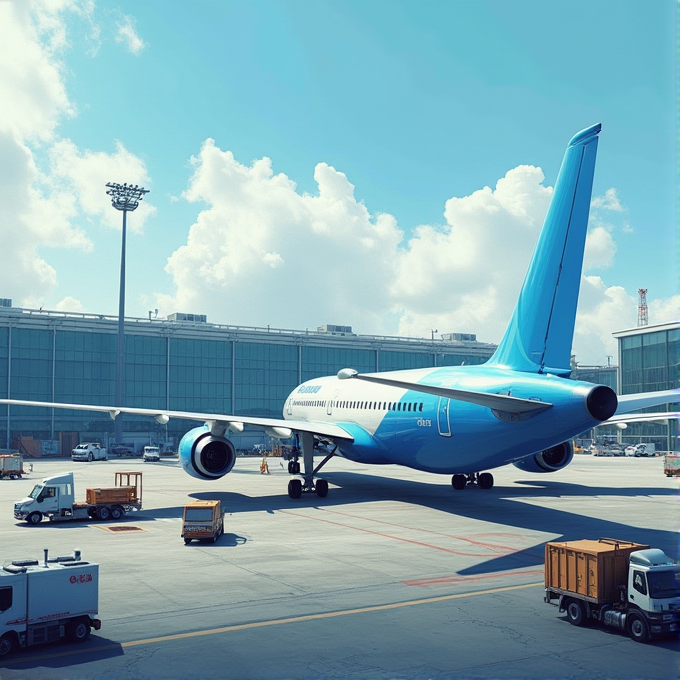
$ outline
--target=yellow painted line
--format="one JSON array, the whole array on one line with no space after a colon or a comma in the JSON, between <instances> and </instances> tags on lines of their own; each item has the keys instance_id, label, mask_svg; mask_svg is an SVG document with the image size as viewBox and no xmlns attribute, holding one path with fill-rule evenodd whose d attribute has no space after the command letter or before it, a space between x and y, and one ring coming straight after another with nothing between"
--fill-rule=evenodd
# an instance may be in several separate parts
<instances>
[{"instance_id":1,"label":"yellow painted line","mask_svg":"<svg viewBox=\"0 0 680 680\"><path fill-rule=\"evenodd\" d=\"M435 603L512 591L545 585L542 581L528 584L509 586L457 594L447 595L373 606L293 617L240 624L204 630L161 636L95 647L86 647L76 650L40 656L31 655L30 660L32 664L40 661L59 657L88 654L115 649L126 648L205 636L274 626L333 618L352 615L392 610L408 607ZM12 660L2 660L5 665L18 664L28 661L28 656L23 659Z\"/></svg>"}]
</instances>

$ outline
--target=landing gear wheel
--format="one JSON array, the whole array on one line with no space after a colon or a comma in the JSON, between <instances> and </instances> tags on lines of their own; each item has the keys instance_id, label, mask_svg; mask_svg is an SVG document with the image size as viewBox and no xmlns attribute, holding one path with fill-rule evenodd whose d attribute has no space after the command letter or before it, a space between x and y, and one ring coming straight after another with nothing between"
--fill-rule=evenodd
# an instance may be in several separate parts
<instances>
[{"instance_id":1,"label":"landing gear wheel","mask_svg":"<svg viewBox=\"0 0 680 680\"><path fill-rule=\"evenodd\" d=\"M477 481L479 488L484 489L491 489L494 484L494 479L492 473L481 473L478 477L478 481Z\"/></svg>"},{"instance_id":2,"label":"landing gear wheel","mask_svg":"<svg viewBox=\"0 0 680 680\"><path fill-rule=\"evenodd\" d=\"M102 507L98 509L97 515L98 519L104 521L108 520L111 516L111 512L108 507Z\"/></svg>"},{"instance_id":3,"label":"landing gear wheel","mask_svg":"<svg viewBox=\"0 0 680 680\"><path fill-rule=\"evenodd\" d=\"M317 496L321 498L326 498L328 494L329 487L327 481L323 479L317 479L315 486Z\"/></svg>"},{"instance_id":4,"label":"landing gear wheel","mask_svg":"<svg viewBox=\"0 0 680 680\"><path fill-rule=\"evenodd\" d=\"M0 637L0 658L1 658L9 654L15 649L16 645L16 637L12 634L8 633Z\"/></svg>"},{"instance_id":5,"label":"landing gear wheel","mask_svg":"<svg viewBox=\"0 0 680 680\"><path fill-rule=\"evenodd\" d=\"M645 619L640 614L630 614L628 618L626 626L629 637L635 641L643 643L649 641L649 627Z\"/></svg>"},{"instance_id":6,"label":"landing gear wheel","mask_svg":"<svg viewBox=\"0 0 680 680\"><path fill-rule=\"evenodd\" d=\"M89 623L88 623L82 619L69 623L67 630L67 636L70 641L75 642L84 642L89 638L91 629Z\"/></svg>"},{"instance_id":7,"label":"landing gear wheel","mask_svg":"<svg viewBox=\"0 0 680 680\"><path fill-rule=\"evenodd\" d=\"M111 519L116 520L118 520L122 518L125 513L124 509L120 506L115 506L111 508Z\"/></svg>"},{"instance_id":8,"label":"landing gear wheel","mask_svg":"<svg viewBox=\"0 0 680 680\"><path fill-rule=\"evenodd\" d=\"M32 525L36 525L40 523L41 522L43 517L42 513L38 512L32 512L27 518L27 522Z\"/></svg>"},{"instance_id":9,"label":"landing gear wheel","mask_svg":"<svg viewBox=\"0 0 680 680\"><path fill-rule=\"evenodd\" d=\"M294 461L289 461L288 468L289 473L292 474L300 474L301 467L299 462L292 460Z\"/></svg>"},{"instance_id":10,"label":"landing gear wheel","mask_svg":"<svg viewBox=\"0 0 680 680\"><path fill-rule=\"evenodd\" d=\"M291 499L300 499L302 492L302 483L300 479L293 479L289 481L288 488L288 494Z\"/></svg>"},{"instance_id":11,"label":"landing gear wheel","mask_svg":"<svg viewBox=\"0 0 680 680\"><path fill-rule=\"evenodd\" d=\"M583 626L586 621L586 612L583 603L578 600L570 599L567 604L566 611L568 621L573 625L578 626Z\"/></svg>"},{"instance_id":12,"label":"landing gear wheel","mask_svg":"<svg viewBox=\"0 0 680 680\"><path fill-rule=\"evenodd\" d=\"M452 485L455 490L461 490L465 488L467 481L465 475L461 474L454 474L452 477Z\"/></svg>"}]
</instances>

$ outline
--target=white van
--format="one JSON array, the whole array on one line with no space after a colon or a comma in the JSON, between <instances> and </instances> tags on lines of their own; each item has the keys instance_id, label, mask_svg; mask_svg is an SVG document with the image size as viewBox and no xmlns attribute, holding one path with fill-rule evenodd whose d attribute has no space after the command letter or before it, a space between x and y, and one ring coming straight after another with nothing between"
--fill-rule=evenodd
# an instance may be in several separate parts
<instances>
[{"instance_id":1,"label":"white van","mask_svg":"<svg viewBox=\"0 0 680 680\"><path fill-rule=\"evenodd\" d=\"M160 461L160 450L158 446L145 446L143 450L143 461L147 462L151 462Z\"/></svg>"}]
</instances>

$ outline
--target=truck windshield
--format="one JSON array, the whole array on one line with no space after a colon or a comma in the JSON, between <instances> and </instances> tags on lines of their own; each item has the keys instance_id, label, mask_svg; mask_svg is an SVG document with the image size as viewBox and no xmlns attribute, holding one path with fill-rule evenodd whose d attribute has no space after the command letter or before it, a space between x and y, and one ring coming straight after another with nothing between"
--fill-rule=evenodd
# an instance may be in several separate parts
<instances>
[{"instance_id":1,"label":"truck windshield","mask_svg":"<svg viewBox=\"0 0 680 680\"><path fill-rule=\"evenodd\" d=\"M212 510L209 508L187 508L185 512L185 521L194 522L208 522L212 521Z\"/></svg>"},{"instance_id":2,"label":"truck windshield","mask_svg":"<svg viewBox=\"0 0 680 680\"><path fill-rule=\"evenodd\" d=\"M29 496L30 498L35 499L38 497L43 488L43 484L37 484L30 493Z\"/></svg>"},{"instance_id":3,"label":"truck windshield","mask_svg":"<svg viewBox=\"0 0 680 680\"><path fill-rule=\"evenodd\" d=\"M647 574L650 593L650 597L657 598L680 597L680 570L670 570L666 571L650 572Z\"/></svg>"}]
</instances>

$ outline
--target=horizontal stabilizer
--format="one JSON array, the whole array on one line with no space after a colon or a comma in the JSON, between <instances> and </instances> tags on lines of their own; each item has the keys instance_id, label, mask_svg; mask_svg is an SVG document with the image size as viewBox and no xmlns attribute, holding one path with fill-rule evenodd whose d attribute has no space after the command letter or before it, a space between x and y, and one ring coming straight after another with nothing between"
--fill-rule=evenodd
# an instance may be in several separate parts
<instances>
[{"instance_id":1,"label":"horizontal stabilizer","mask_svg":"<svg viewBox=\"0 0 680 680\"><path fill-rule=\"evenodd\" d=\"M622 395L618 397L618 406L614 417L642 409L672 403L680 403L680 389L676 388L670 390Z\"/></svg>"},{"instance_id":2,"label":"horizontal stabilizer","mask_svg":"<svg viewBox=\"0 0 680 680\"><path fill-rule=\"evenodd\" d=\"M527 413L541 411L551 407L551 403L534 400L519 398L501 394L492 394L481 392L428 385L420 383L396 380L381 377L374 375L362 375L351 369L342 369L338 374L338 379L355 379L428 394L451 399L475 404L508 413Z\"/></svg>"}]
</instances>

